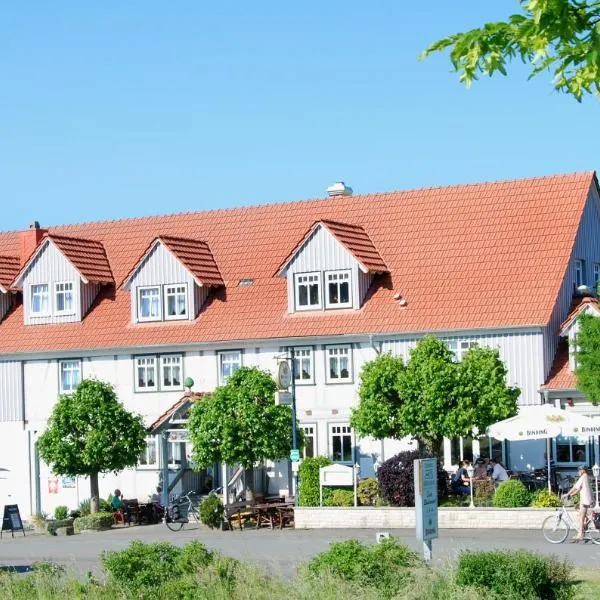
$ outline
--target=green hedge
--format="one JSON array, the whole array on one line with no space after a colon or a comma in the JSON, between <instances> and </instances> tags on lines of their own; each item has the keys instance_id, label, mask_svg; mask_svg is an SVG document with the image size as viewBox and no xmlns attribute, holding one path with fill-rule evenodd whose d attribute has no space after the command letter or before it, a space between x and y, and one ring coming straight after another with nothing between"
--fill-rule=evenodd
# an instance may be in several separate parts
<instances>
[{"instance_id":1,"label":"green hedge","mask_svg":"<svg viewBox=\"0 0 600 600\"><path fill-rule=\"evenodd\" d=\"M113 514L108 512L98 512L87 516L83 516L75 519L73 524L76 532L87 530L99 531L109 529L112 527L113 521Z\"/></svg>"},{"instance_id":2,"label":"green hedge","mask_svg":"<svg viewBox=\"0 0 600 600\"><path fill-rule=\"evenodd\" d=\"M211 494L201 502L199 510L202 523L212 529L217 529L221 528L224 518L224 507L219 497L214 494Z\"/></svg>"},{"instance_id":3,"label":"green hedge","mask_svg":"<svg viewBox=\"0 0 600 600\"><path fill-rule=\"evenodd\" d=\"M565 561L559 561L555 556L545 556L525 551L465 551L460 554L457 573L457 583L462 586L472 585L489 594L495 594L500 598L519 600L541 599L546 600L569 600L574 597L574 588L575 582L572 576L572 567Z\"/></svg>"},{"instance_id":4,"label":"green hedge","mask_svg":"<svg viewBox=\"0 0 600 600\"><path fill-rule=\"evenodd\" d=\"M350 507L354 506L354 494L353 490L337 488L333 490L331 494L326 498L324 498L324 505L331 507Z\"/></svg>"},{"instance_id":5,"label":"green hedge","mask_svg":"<svg viewBox=\"0 0 600 600\"><path fill-rule=\"evenodd\" d=\"M357 492L358 501L361 506L373 506L377 505L380 495L379 485L376 478L367 478L362 480L358 483Z\"/></svg>"},{"instance_id":6,"label":"green hedge","mask_svg":"<svg viewBox=\"0 0 600 600\"><path fill-rule=\"evenodd\" d=\"M326 466L331 465L332 461L327 458L322 456L311 458L307 458L302 461L299 468L299 484L298 486L299 506L319 506L319 468ZM323 489L324 501L326 496L326 489Z\"/></svg>"},{"instance_id":7,"label":"green hedge","mask_svg":"<svg viewBox=\"0 0 600 600\"><path fill-rule=\"evenodd\" d=\"M494 507L507 508L526 507L530 505L531 499L531 494L524 484L518 480L509 480L500 484L496 491L492 501Z\"/></svg>"}]
</instances>

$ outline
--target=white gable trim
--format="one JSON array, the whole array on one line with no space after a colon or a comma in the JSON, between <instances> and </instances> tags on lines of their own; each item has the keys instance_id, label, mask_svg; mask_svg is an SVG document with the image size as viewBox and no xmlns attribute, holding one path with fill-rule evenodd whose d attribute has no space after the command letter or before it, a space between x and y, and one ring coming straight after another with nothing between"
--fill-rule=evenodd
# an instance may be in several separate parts
<instances>
[{"instance_id":1,"label":"white gable trim","mask_svg":"<svg viewBox=\"0 0 600 600\"><path fill-rule=\"evenodd\" d=\"M159 236L151 245L132 270L129 276L125 279L121 285L121 287L127 291L129 291L132 283L147 259L156 249L160 245L181 265L194 281L199 288L205 286L176 255L172 251L167 244L164 243Z\"/></svg>"},{"instance_id":2,"label":"white gable trim","mask_svg":"<svg viewBox=\"0 0 600 600\"><path fill-rule=\"evenodd\" d=\"M600 307L590 304L586 306L559 331L559 335L562 337L567 337L571 338L571 332L578 330L578 326L577 321L580 316L586 314L591 314L596 317L600 317Z\"/></svg>"},{"instance_id":3,"label":"white gable trim","mask_svg":"<svg viewBox=\"0 0 600 600\"><path fill-rule=\"evenodd\" d=\"M363 273L369 273L369 271L337 238L323 222L317 222L307 234L306 234L302 243L285 262L278 272L278 276L285 277L287 274L288 269L291 264L304 250L306 246L319 229L323 229L330 237L360 269Z\"/></svg>"},{"instance_id":4,"label":"white gable trim","mask_svg":"<svg viewBox=\"0 0 600 600\"><path fill-rule=\"evenodd\" d=\"M89 284L88 280L72 262L68 258L52 240L51 238L46 238L38 247L21 270L13 284L17 289L22 289L22 283L23 281L37 257L41 255L51 245L78 274L81 280L85 284Z\"/></svg>"}]
</instances>

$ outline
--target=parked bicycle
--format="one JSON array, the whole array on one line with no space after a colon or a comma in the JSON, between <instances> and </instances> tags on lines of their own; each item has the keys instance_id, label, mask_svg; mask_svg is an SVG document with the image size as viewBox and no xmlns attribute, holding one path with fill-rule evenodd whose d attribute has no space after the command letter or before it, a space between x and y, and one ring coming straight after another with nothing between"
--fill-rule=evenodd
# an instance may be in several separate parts
<instances>
[{"instance_id":1,"label":"parked bicycle","mask_svg":"<svg viewBox=\"0 0 600 600\"><path fill-rule=\"evenodd\" d=\"M546 540L551 543L556 544L564 542L567 538L571 529L577 530L577 526L574 521L572 516L567 510L567 506L572 505L567 496L561 496L562 503L562 507L556 509L555 513L545 518L542 525L542 532ZM589 511L585 524L582 541L587 542L588 540L600 545L600 514L592 512L590 518Z\"/></svg>"},{"instance_id":2,"label":"parked bicycle","mask_svg":"<svg viewBox=\"0 0 600 600\"><path fill-rule=\"evenodd\" d=\"M169 503L165 512L165 523L168 528L173 531L179 531L183 528L185 524L190 522L190 519L200 524L200 516L197 503L196 505L190 497L197 494L190 490L187 494L175 497Z\"/></svg>"}]
</instances>

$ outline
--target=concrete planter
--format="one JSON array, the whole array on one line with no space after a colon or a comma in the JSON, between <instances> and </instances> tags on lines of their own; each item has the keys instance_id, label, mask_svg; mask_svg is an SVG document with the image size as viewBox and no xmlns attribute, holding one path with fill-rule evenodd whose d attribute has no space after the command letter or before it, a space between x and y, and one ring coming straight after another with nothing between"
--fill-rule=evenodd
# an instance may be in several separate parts
<instances>
[{"instance_id":1,"label":"concrete planter","mask_svg":"<svg viewBox=\"0 0 600 600\"><path fill-rule=\"evenodd\" d=\"M296 507L295 512L295 527L299 529L342 528L385 528L390 529L415 527L415 508L385 507L313 507ZM520 508L508 509L483 507L474 509L449 507L438 509L439 528L457 529L540 529L543 521L555 509L549 508Z\"/></svg>"}]
</instances>

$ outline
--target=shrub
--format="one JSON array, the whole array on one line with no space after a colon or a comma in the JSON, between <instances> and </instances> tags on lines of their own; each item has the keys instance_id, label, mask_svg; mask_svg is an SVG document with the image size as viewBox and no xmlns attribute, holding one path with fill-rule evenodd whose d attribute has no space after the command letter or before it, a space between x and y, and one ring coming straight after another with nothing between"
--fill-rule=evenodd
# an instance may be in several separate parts
<instances>
[{"instance_id":1,"label":"shrub","mask_svg":"<svg viewBox=\"0 0 600 600\"><path fill-rule=\"evenodd\" d=\"M90 514L91 510L91 506L90 499L85 499L80 502L78 509L80 516L86 516Z\"/></svg>"},{"instance_id":2,"label":"shrub","mask_svg":"<svg viewBox=\"0 0 600 600\"><path fill-rule=\"evenodd\" d=\"M324 505L332 507L350 507L354 506L354 494L353 490L345 489L334 489L329 497L324 500Z\"/></svg>"},{"instance_id":3,"label":"shrub","mask_svg":"<svg viewBox=\"0 0 600 600\"><path fill-rule=\"evenodd\" d=\"M83 516L82 515L80 511L81 510L76 509L69 511L69 517L73 519Z\"/></svg>"},{"instance_id":4,"label":"shrub","mask_svg":"<svg viewBox=\"0 0 600 600\"><path fill-rule=\"evenodd\" d=\"M31 521L32 525L37 528L45 528L47 519L48 519L48 513L43 512L39 512L32 516Z\"/></svg>"},{"instance_id":5,"label":"shrub","mask_svg":"<svg viewBox=\"0 0 600 600\"><path fill-rule=\"evenodd\" d=\"M367 546L356 540L349 540L331 544L328 550L318 555L309 562L307 566L308 575L314 578L329 574L362 585L376 588L382 597L391 597L401 589L412 577L410 569L420 563L416 554L392 538L384 539L380 544Z\"/></svg>"},{"instance_id":6,"label":"shrub","mask_svg":"<svg viewBox=\"0 0 600 600\"><path fill-rule=\"evenodd\" d=\"M567 600L573 597L574 592L573 587L572 567L565 561L560 561L555 557L548 557L525 551L497 551L479 552L465 551L460 554L457 573L457 582L461 585L472 585L504 598L524 599L537 598L549 600Z\"/></svg>"},{"instance_id":7,"label":"shrub","mask_svg":"<svg viewBox=\"0 0 600 600\"><path fill-rule=\"evenodd\" d=\"M86 530L100 531L101 530L110 529L113 523L113 517L112 513L104 512L100 512L80 517L75 519L73 523L75 531L78 532Z\"/></svg>"},{"instance_id":8,"label":"shrub","mask_svg":"<svg viewBox=\"0 0 600 600\"><path fill-rule=\"evenodd\" d=\"M319 506L319 468L333 464L328 458L320 456L312 458L307 458L302 461L299 468L299 483L298 488L299 506Z\"/></svg>"},{"instance_id":9,"label":"shrub","mask_svg":"<svg viewBox=\"0 0 600 600\"><path fill-rule=\"evenodd\" d=\"M167 542L159 542L147 544L137 540L131 542L127 549L120 551L104 551L101 555L101 562L110 579L116 583L128 589L135 590L158 587L162 582L178 576L180 572L176 565L182 550Z\"/></svg>"},{"instance_id":10,"label":"shrub","mask_svg":"<svg viewBox=\"0 0 600 600\"><path fill-rule=\"evenodd\" d=\"M546 508L553 507L559 507L563 505L559 497L554 493L546 489L539 489L532 495L531 506L534 507Z\"/></svg>"},{"instance_id":11,"label":"shrub","mask_svg":"<svg viewBox=\"0 0 600 600\"><path fill-rule=\"evenodd\" d=\"M214 494L211 494L201 502L200 509L199 507L201 522L212 529L216 529L221 528L223 522L224 512L224 507L219 497Z\"/></svg>"},{"instance_id":12,"label":"shrub","mask_svg":"<svg viewBox=\"0 0 600 600\"><path fill-rule=\"evenodd\" d=\"M391 504L397 506L414 506L414 460L428 457L419 450L411 450L402 452L387 460L379 467L377 474L381 495ZM442 500L448 495L448 477L440 461L438 459L438 501Z\"/></svg>"},{"instance_id":13,"label":"shrub","mask_svg":"<svg viewBox=\"0 0 600 600\"><path fill-rule=\"evenodd\" d=\"M531 499L531 494L524 484L518 480L509 480L500 484L495 493L493 500L493 506L497 507L506 508L524 507L529 506Z\"/></svg>"},{"instance_id":14,"label":"shrub","mask_svg":"<svg viewBox=\"0 0 600 600\"><path fill-rule=\"evenodd\" d=\"M369 478L359 481L357 489L357 493L359 504L363 506L372 506L376 505L379 495L379 485L376 478Z\"/></svg>"},{"instance_id":15,"label":"shrub","mask_svg":"<svg viewBox=\"0 0 600 600\"><path fill-rule=\"evenodd\" d=\"M473 480L474 492L474 502L476 506L481 507L490 506L495 493L495 489L494 482L487 478L485 479Z\"/></svg>"},{"instance_id":16,"label":"shrub","mask_svg":"<svg viewBox=\"0 0 600 600\"><path fill-rule=\"evenodd\" d=\"M55 508L54 514L54 518L57 520L62 520L67 518L68 514L68 507L63 505L60 505Z\"/></svg>"},{"instance_id":17,"label":"shrub","mask_svg":"<svg viewBox=\"0 0 600 600\"><path fill-rule=\"evenodd\" d=\"M209 552L206 547L198 541L192 541L192 542L185 544L180 550L179 554L176 559L176 564L177 568L181 573L192 574L209 565L213 560L213 553Z\"/></svg>"}]
</instances>

